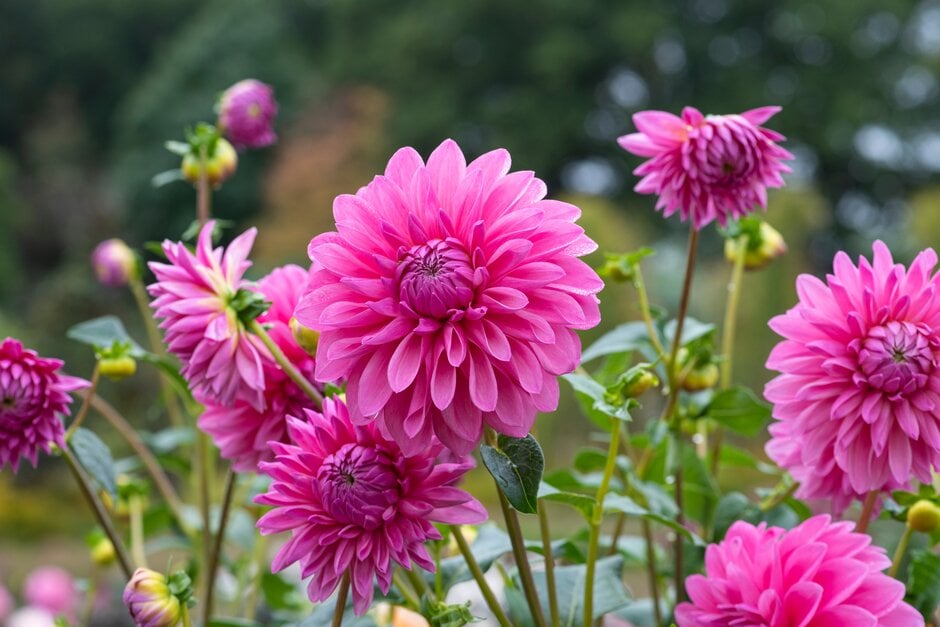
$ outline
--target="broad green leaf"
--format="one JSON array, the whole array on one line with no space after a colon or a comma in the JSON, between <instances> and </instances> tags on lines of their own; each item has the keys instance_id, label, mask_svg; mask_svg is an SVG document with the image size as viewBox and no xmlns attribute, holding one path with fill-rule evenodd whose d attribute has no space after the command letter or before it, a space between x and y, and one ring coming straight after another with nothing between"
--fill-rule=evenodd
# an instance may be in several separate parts
<instances>
[{"instance_id":1,"label":"broad green leaf","mask_svg":"<svg viewBox=\"0 0 940 627\"><path fill-rule=\"evenodd\" d=\"M637 321L622 324L603 335L590 346L582 352L581 363L586 363L604 355L639 350L649 345L650 343L645 323Z\"/></svg>"},{"instance_id":2,"label":"broad green leaf","mask_svg":"<svg viewBox=\"0 0 940 627\"><path fill-rule=\"evenodd\" d=\"M684 321L681 341L681 345L685 345L696 340L701 338L715 330L715 325L710 323L706 323L687 316ZM672 344L678 322L674 319L667 322L664 327L663 332L665 341L664 345L669 346Z\"/></svg>"},{"instance_id":3,"label":"broad green leaf","mask_svg":"<svg viewBox=\"0 0 940 627\"><path fill-rule=\"evenodd\" d=\"M759 460L749 452L745 450L723 442L721 449L719 459L722 466L730 466L748 468L756 470L764 474L775 476L779 476L781 471L778 467Z\"/></svg>"},{"instance_id":4,"label":"broad green leaf","mask_svg":"<svg viewBox=\"0 0 940 627\"><path fill-rule=\"evenodd\" d=\"M641 517L663 525L681 534L697 546L704 546L704 542L700 537L672 518L655 513L643 507L628 497L610 493L605 496L604 503L604 513L621 513L631 516Z\"/></svg>"},{"instance_id":5,"label":"broad green leaf","mask_svg":"<svg viewBox=\"0 0 940 627\"><path fill-rule=\"evenodd\" d=\"M303 607L303 602L296 587L292 584L284 580L282 576L278 574L267 572L263 572L261 580L261 589L263 593L265 602L268 607L275 610L297 610Z\"/></svg>"},{"instance_id":6,"label":"broad green leaf","mask_svg":"<svg viewBox=\"0 0 940 627\"><path fill-rule=\"evenodd\" d=\"M113 459L109 448L96 434L86 428L79 428L71 435L68 444L83 467L112 497L116 497L116 478Z\"/></svg>"},{"instance_id":7,"label":"broad green leaf","mask_svg":"<svg viewBox=\"0 0 940 627\"><path fill-rule=\"evenodd\" d=\"M703 417L710 418L728 429L749 437L754 437L761 433L771 416L770 406L758 399L754 392L744 386L737 386L716 393L706 407Z\"/></svg>"},{"instance_id":8,"label":"broad green leaf","mask_svg":"<svg viewBox=\"0 0 940 627\"><path fill-rule=\"evenodd\" d=\"M605 614L627 607L631 598L622 580L623 558L616 555L602 558L596 562L593 591L593 616L596 620ZM567 627L583 627L583 605L586 569L584 564L557 566L554 572L560 620L560 624ZM547 617L549 613L547 584L544 571L540 570L532 573L538 594L543 606L543 613Z\"/></svg>"},{"instance_id":9,"label":"broad green leaf","mask_svg":"<svg viewBox=\"0 0 940 627\"><path fill-rule=\"evenodd\" d=\"M537 496L544 466L544 457L540 446L533 436L528 435L524 438L515 438L499 435L496 448L486 445L481 446L481 454L484 464L511 505L517 510L524 513L537 513Z\"/></svg>"},{"instance_id":10,"label":"broad green leaf","mask_svg":"<svg viewBox=\"0 0 940 627\"><path fill-rule=\"evenodd\" d=\"M544 481L540 485L538 495L539 499L562 503L569 505L581 512L585 519L590 519L596 501L593 497L577 493L561 491Z\"/></svg>"},{"instance_id":11,"label":"broad green leaf","mask_svg":"<svg viewBox=\"0 0 940 627\"><path fill-rule=\"evenodd\" d=\"M670 518L674 518L678 512L674 498L660 485L654 482L637 480L633 480L631 484L643 497L646 502L646 507L652 512Z\"/></svg>"},{"instance_id":12,"label":"broad green leaf","mask_svg":"<svg viewBox=\"0 0 940 627\"><path fill-rule=\"evenodd\" d=\"M110 349L115 343L126 344L130 346L130 356L137 358L142 358L146 352L128 333L120 319L113 315L109 315L78 323L67 330L66 334L69 338L100 349Z\"/></svg>"},{"instance_id":13,"label":"broad green leaf","mask_svg":"<svg viewBox=\"0 0 940 627\"><path fill-rule=\"evenodd\" d=\"M479 528L478 535L470 546L471 552L484 572L489 569L493 562L502 556L512 551L512 545L508 535L494 524L488 524ZM441 560L440 567L445 589L459 583L473 578L462 556L458 555Z\"/></svg>"},{"instance_id":14,"label":"broad green leaf","mask_svg":"<svg viewBox=\"0 0 940 627\"><path fill-rule=\"evenodd\" d=\"M626 406L615 406L606 401L606 388L589 376L577 374L570 374L561 376L574 388L579 402L588 418L600 429L604 431L611 431L610 419L628 421L632 420Z\"/></svg>"},{"instance_id":15,"label":"broad green leaf","mask_svg":"<svg viewBox=\"0 0 940 627\"><path fill-rule=\"evenodd\" d=\"M910 564L906 600L919 611L928 621L940 603L940 555L934 553L928 549L912 552Z\"/></svg>"}]
</instances>

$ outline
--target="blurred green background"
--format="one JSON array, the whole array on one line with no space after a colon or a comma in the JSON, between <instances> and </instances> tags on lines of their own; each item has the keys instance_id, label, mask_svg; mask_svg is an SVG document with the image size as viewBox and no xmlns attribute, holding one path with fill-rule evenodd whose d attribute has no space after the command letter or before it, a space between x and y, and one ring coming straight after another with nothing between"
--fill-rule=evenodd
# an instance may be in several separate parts
<instances>
[{"instance_id":1,"label":"blurred green background","mask_svg":"<svg viewBox=\"0 0 940 627\"><path fill-rule=\"evenodd\" d=\"M891 0L672 0L665 1L501 0L221 0L199 3L175 0L3 0L0 14L0 336L14 335L43 354L62 356L71 372L87 376L93 363L87 349L63 337L69 325L98 315L117 312L138 337L144 337L129 294L95 285L87 259L96 242L119 235L136 245L179 235L193 218L194 190L182 182L154 189L150 177L177 164L162 142L181 137L184 126L212 118L216 94L236 81L250 76L274 85L280 103L279 142L270 149L242 154L238 174L215 196L215 215L260 228L253 277L284 261L306 262L306 243L331 225L331 198L367 183L397 147L410 144L425 154L446 137L455 137L469 157L499 146L510 149L516 169L532 169L548 182L551 195L571 198L585 210L583 224L604 250L621 251L652 244L658 252L645 266L655 303L676 306L687 229L676 220L664 221L652 210L654 200L631 193L637 160L616 147L616 136L632 131L631 113L651 108L676 112L687 103L711 113L730 113L772 103L785 107L768 125L788 136L787 146L797 156L787 190L772 195L767 217L785 236L792 252L767 270L746 277L736 367L743 381L759 390L769 376L762 366L774 338L765 321L794 303L793 279L799 271L826 271L837 248L866 253L875 237L885 239L902 260L940 240L940 86L940 2ZM77 500L58 462L18 474L0 473L0 576L17 577L46 554L34 552L33 542L83 532L89 520L58 515ZM692 315L720 321L729 269L721 257L721 239L711 227L704 238ZM588 425L568 398L554 418L538 422L550 467L564 465L576 445L587 440ZM103 386L103 392L145 428L155 428L154 375L146 370L130 384ZM633 291L615 284L603 292L605 324L586 339L636 314ZM87 559L51 549L81 572Z\"/></svg>"}]
</instances>

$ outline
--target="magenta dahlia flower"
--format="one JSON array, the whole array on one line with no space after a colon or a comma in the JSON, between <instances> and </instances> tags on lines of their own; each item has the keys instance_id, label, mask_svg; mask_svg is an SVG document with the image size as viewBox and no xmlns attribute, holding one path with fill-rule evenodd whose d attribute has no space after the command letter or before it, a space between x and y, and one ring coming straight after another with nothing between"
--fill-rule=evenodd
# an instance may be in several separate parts
<instances>
[{"instance_id":1,"label":"magenta dahlia flower","mask_svg":"<svg viewBox=\"0 0 940 627\"><path fill-rule=\"evenodd\" d=\"M219 127L236 148L259 148L273 144L276 140L273 124L278 108L272 88L268 85L255 79L247 79L238 82L223 92L219 102Z\"/></svg>"},{"instance_id":2,"label":"magenta dahlia flower","mask_svg":"<svg viewBox=\"0 0 940 627\"><path fill-rule=\"evenodd\" d=\"M332 593L345 573L350 573L355 612L361 615L369 608L373 595L373 579L387 593L395 562L408 570L417 565L432 572L435 566L424 543L442 538L432 523L467 524L483 522L487 516L482 504L454 485L473 464L469 458L455 461L436 440L415 455L406 456L395 442L386 438L374 424L354 425L344 404L332 397L323 402L323 413L306 410L306 420L288 417L288 430L292 444L271 442L276 459L259 467L273 479L270 491L257 497L256 502L275 507L257 522L262 535L291 531L291 536L276 556L272 565L274 573L298 561L304 576L313 576L308 585L308 596L313 602L323 601Z\"/></svg>"},{"instance_id":3,"label":"magenta dahlia flower","mask_svg":"<svg viewBox=\"0 0 940 627\"><path fill-rule=\"evenodd\" d=\"M724 227L730 219L738 219L754 211L757 207L766 208L767 188L783 187L781 174L791 171L783 162L794 157L775 142L785 139L782 135L760 126L779 111L781 107L763 107L738 114L705 116L694 107L685 107L681 117L663 111L646 111L637 113L632 117L639 132L619 137L618 144L630 153L650 159L639 166L633 173L644 178L634 188L638 193L658 195L656 207L667 218L679 210L682 222L691 219L695 229L699 229L716 220Z\"/></svg>"},{"instance_id":4,"label":"magenta dahlia flower","mask_svg":"<svg viewBox=\"0 0 940 627\"><path fill-rule=\"evenodd\" d=\"M940 275L933 273L938 257L932 249L921 252L908 269L894 263L886 245L875 241L873 263L861 257L857 268L842 251L835 256L833 273L824 282L805 274L797 279L798 304L770 321L770 328L785 338L770 353L766 367L782 373L766 385L765 397L774 404L773 415L779 421L771 425L767 453L800 483L798 497L832 499L836 513L869 492L907 488L914 477L923 482L931 482L931 468L940 468L940 313Z\"/></svg>"},{"instance_id":5,"label":"magenta dahlia flower","mask_svg":"<svg viewBox=\"0 0 940 627\"><path fill-rule=\"evenodd\" d=\"M211 437L223 456L232 461L232 468L238 472L255 472L259 462L273 458L268 441L285 441L287 430L286 415L301 416L305 408L315 408L311 400L281 369L270 357L263 359L264 389L264 410L255 409L250 403L239 399L230 407L217 404L211 399L196 397L206 407L199 419L198 426ZM265 325L272 339L296 368L313 382L314 359L298 345L289 327L290 319L308 279L308 271L296 265L287 265L273 271L258 282L258 290L271 305L265 313L258 317L258 321Z\"/></svg>"},{"instance_id":6,"label":"magenta dahlia flower","mask_svg":"<svg viewBox=\"0 0 940 627\"><path fill-rule=\"evenodd\" d=\"M247 259L257 231L253 228L234 239L226 251L220 248L213 249L211 239L214 224L211 220L200 231L194 255L183 243L164 241L163 248L169 263L150 262L149 266L158 281L147 288L154 299L151 305L162 322L168 349L183 362L182 374L190 384L195 394L204 399L213 399L218 405L231 406L239 397L260 412L265 409L263 361L268 352L260 341L247 331L232 303L238 291L245 288L243 274L251 264Z\"/></svg>"},{"instance_id":7,"label":"magenta dahlia flower","mask_svg":"<svg viewBox=\"0 0 940 627\"><path fill-rule=\"evenodd\" d=\"M922 616L904 601L905 585L881 572L891 564L882 548L872 546L870 536L854 532L852 522L831 523L829 516L821 515L809 519L789 531L762 523L756 527L742 520L734 523L722 541L706 547L705 575L692 575L686 579L686 589L691 601L677 606L675 616L679 627L714 627L745 626L788 627L792 626L819 627L869 626L886 627L915 627L925 625Z\"/></svg>"},{"instance_id":8,"label":"magenta dahlia flower","mask_svg":"<svg viewBox=\"0 0 940 627\"><path fill-rule=\"evenodd\" d=\"M308 249L315 268L309 287L295 313L301 324L321 332L317 353L317 378L326 382L346 377L349 410L357 424L374 419L410 454L427 448L434 434L455 453L467 453L480 440L484 423L509 436L521 437L528 433L537 412L554 410L558 400L557 376L571 371L579 364L580 342L575 330L593 327L599 320L597 292L604 286L594 271L577 258L597 248L574 221L581 213L574 205L545 199L546 185L531 172L509 173L510 155L504 150L490 151L467 165L457 144L448 139L435 150L425 164L412 148L402 148L392 157L384 173L354 195L339 196L333 206L338 230L313 238Z\"/></svg>"},{"instance_id":9,"label":"magenta dahlia flower","mask_svg":"<svg viewBox=\"0 0 940 627\"><path fill-rule=\"evenodd\" d=\"M35 468L39 450L49 453L53 444L64 447L64 428L58 414L69 415L72 399L69 393L88 386L89 382L79 378L65 375L58 371L64 363L59 359L39 357L36 352L24 348L20 341L7 337L0 345L0 469L9 464L15 473L18 469L20 460L26 457Z\"/></svg>"}]
</instances>

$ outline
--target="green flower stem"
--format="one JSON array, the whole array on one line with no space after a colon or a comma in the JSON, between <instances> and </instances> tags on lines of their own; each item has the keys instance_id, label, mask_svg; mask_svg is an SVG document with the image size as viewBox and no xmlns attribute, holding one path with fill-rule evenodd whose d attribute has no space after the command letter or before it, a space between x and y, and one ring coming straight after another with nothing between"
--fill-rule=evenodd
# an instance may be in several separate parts
<instances>
[{"instance_id":1,"label":"green flower stem","mask_svg":"<svg viewBox=\"0 0 940 627\"><path fill-rule=\"evenodd\" d=\"M861 533L867 533L867 531L877 499L881 492L877 490L871 490L863 503L862 508L856 528L856 532Z\"/></svg>"},{"instance_id":2,"label":"green flower stem","mask_svg":"<svg viewBox=\"0 0 940 627\"><path fill-rule=\"evenodd\" d=\"M668 394L666 403L662 415L663 420L671 420L675 411L678 399L680 381L677 370L677 355L682 344L681 340L691 292L691 288L695 265L698 240L698 231L693 227L690 232L687 255L687 261L682 291L676 321L676 327L668 361L666 365L668 381Z\"/></svg>"},{"instance_id":3,"label":"green flower stem","mask_svg":"<svg viewBox=\"0 0 940 627\"><path fill-rule=\"evenodd\" d=\"M144 287L139 277L135 275L130 278L129 286L146 329L152 352L160 357L165 357L166 353L159 330L154 319ZM161 393L171 424L175 427L182 427L184 424L178 400L169 382L161 371L157 369Z\"/></svg>"},{"instance_id":4,"label":"green flower stem","mask_svg":"<svg viewBox=\"0 0 940 627\"><path fill-rule=\"evenodd\" d=\"M401 575L401 570L397 569L393 569L392 579L394 584L410 609L416 610L420 610L420 602L409 584L405 582Z\"/></svg>"},{"instance_id":5,"label":"green flower stem","mask_svg":"<svg viewBox=\"0 0 940 627\"><path fill-rule=\"evenodd\" d=\"M551 538L548 518L544 501L539 504L538 513L543 550L546 581L549 600L550 620L551 627L559 627L560 622L554 573L554 560L551 543Z\"/></svg>"},{"instance_id":6,"label":"green flower stem","mask_svg":"<svg viewBox=\"0 0 940 627\"><path fill-rule=\"evenodd\" d=\"M633 284L637 292L640 307L640 311L652 344L660 360L666 361L665 349L660 341L656 330L653 321L644 280L639 264L635 264L633 268L634 277Z\"/></svg>"},{"instance_id":7,"label":"green flower stem","mask_svg":"<svg viewBox=\"0 0 940 627\"><path fill-rule=\"evenodd\" d=\"M97 521L108 537L114 547L119 565L127 579L131 578L133 571L132 562L123 543L103 505L93 489L89 478L69 448L67 446L61 449L62 454L79 486L80 490L94 513Z\"/></svg>"},{"instance_id":8,"label":"green flower stem","mask_svg":"<svg viewBox=\"0 0 940 627\"><path fill-rule=\"evenodd\" d=\"M115 430L131 447L152 479L165 502L183 531L192 538L194 532L183 516L183 504L175 489L156 458L140 438L136 431L118 411L101 397L87 390L78 393L91 399L90 404Z\"/></svg>"},{"instance_id":9,"label":"green flower stem","mask_svg":"<svg viewBox=\"0 0 940 627\"><path fill-rule=\"evenodd\" d=\"M259 338L272 354L275 360L282 369L315 404L319 409L322 405L323 397L313 386L293 365L280 349L260 323L255 319L248 324L248 330Z\"/></svg>"},{"instance_id":10,"label":"green flower stem","mask_svg":"<svg viewBox=\"0 0 940 627\"><path fill-rule=\"evenodd\" d=\"M419 597L424 595L431 599L432 593L425 579L420 575L415 566L411 569L402 569ZM417 605L420 606L420 601Z\"/></svg>"},{"instance_id":11,"label":"green flower stem","mask_svg":"<svg viewBox=\"0 0 940 627\"><path fill-rule=\"evenodd\" d=\"M434 585L435 599L439 602L443 601L445 597L443 587L443 574L440 565L441 555L443 546L442 542L438 541L433 543L433 547L435 562Z\"/></svg>"},{"instance_id":12,"label":"green flower stem","mask_svg":"<svg viewBox=\"0 0 940 627\"><path fill-rule=\"evenodd\" d=\"M205 433L197 429L196 434L197 439L195 448L196 466L195 480L198 493L199 509L202 527L199 537L201 549L201 563L203 567L200 571L199 599L204 600L208 597L208 589L212 587L206 576L208 564L211 558L210 552L211 528L210 507L211 503L210 490L209 467L210 445L208 437Z\"/></svg>"},{"instance_id":13,"label":"green flower stem","mask_svg":"<svg viewBox=\"0 0 940 627\"><path fill-rule=\"evenodd\" d=\"M759 506L760 511L766 512L772 509L792 496L799 487L799 483L792 483L784 489L786 481L782 480L774 489L773 492L763 499Z\"/></svg>"},{"instance_id":14,"label":"green flower stem","mask_svg":"<svg viewBox=\"0 0 940 627\"><path fill-rule=\"evenodd\" d=\"M496 598L485 577L458 525L450 525L449 528L457 543L459 549L490 610L501 627L513 627Z\"/></svg>"},{"instance_id":15,"label":"green flower stem","mask_svg":"<svg viewBox=\"0 0 940 627\"><path fill-rule=\"evenodd\" d=\"M590 532L586 567L583 610L583 625L588 626L593 624L593 615L594 579L596 562L598 557L598 548L601 524L603 519L604 500L609 488L610 481L616 467L616 460L619 449L619 442L621 430L619 421L611 427L611 437L604 471L601 482L596 495L590 525Z\"/></svg>"},{"instance_id":16,"label":"green flower stem","mask_svg":"<svg viewBox=\"0 0 940 627\"><path fill-rule=\"evenodd\" d=\"M887 574L891 577L896 577L907 548L910 539L914 531L912 527L906 524L905 530L900 539L893 557L892 564Z\"/></svg>"},{"instance_id":17,"label":"green flower stem","mask_svg":"<svg viewBox=\"0 0 940 627\"><path fill-rule=\"evenodd\" d=\"M183 627L191 627L191 619L189 609L186 604L182 604L181 609L181 618Z\"/></svg>"},{"instance_id":18,"label":"green flower stem","mask_svg":"<svg viewBox=\"0 0 940 627\"><path fill-rule=\"evenodd\" d=\"M350 574L348 569L344 574L339 585L333 619L332 622L332 627L341 627L343 620L348 593L350 585Z\"/></svg>"},{"instance_id":19,"label":"green flower stem","mask_svg":"<svg viewBox=\"0 0 940 627\"><path fill-rule=\"evenodd\" d=\"M218 530L214 536L209 555L206 573L206 592L203 605L203 625L209 626L212 614L215 578L221 556L229 513L231 508L236 480L236 475L230 468L226 475L223 498L220 513ZM204 535L208 536L208 526Z\"/></svg>"},{"instance_id":20,"label":"green flower stem","mask_svg":"<svg viewBox=\"0 0 940 627\"><path fill-rule=\"evenodd\" d=\"M640 520L646 547L646 566L651 596L652 597L655 625L662 625L662 619L660 605L659 580L656 570L656 564L655 547L652 532L652 527L649 521L645 518Z\"/></svg>"},{"instance_id":21,"label":"green flower stem","mask_svg":"<svg viewBox=\"0 0 940 627\"><path fill-rule=\"evenodd\" d=\"M139 495L134 494L130 497L128 502L130 518L131 546L131 552L136 565L139 567L147 568L146 554L144 548L143 502Z\"/></svg>"},{"instance_id":22,"label":"green flower stem","mask_svg":"<svg viewBox=\"0 0 940 627\"><path fill-rule=\"evenodd\" d=\"M79 428L87 416L91 403L91 399L95 394L100 378L100 365L97 360L92 374L90 387L77 393L83 395L82 404L73 421L66 431L64 437L67 443L71 437Z\"/></svg>"},{"instance_id":23,"label":"green flower stem","mask_svg":"<svg viewBox=\"0 0 940 627\"><path fill-rule=\"evenodd\" d=\"M207 166L208 156L206 152L207 148L204 145L200 150L199 160L200 166L200 173L197 185L197 218L200 228L204 226L209 220L211 209L211 190L208 177Z\"/></svg>"}]
</instances>

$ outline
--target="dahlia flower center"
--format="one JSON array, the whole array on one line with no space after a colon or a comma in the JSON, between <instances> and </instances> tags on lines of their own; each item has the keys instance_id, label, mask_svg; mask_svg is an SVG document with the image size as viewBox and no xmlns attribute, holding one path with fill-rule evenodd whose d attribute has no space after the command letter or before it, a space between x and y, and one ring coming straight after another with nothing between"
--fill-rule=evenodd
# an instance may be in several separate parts
<instances>
[{"instance_id":1,"label":"dahlia flower center","mask_svg":"<svg viewBox=\"0 0 940 627\"><path fill-rule=\"evenodd\" d=\"M905 322L892 321L885 325L872 328L865 339L861 342L858 352L858 360L861 372L866 382L872 387L893 395L903 395L919 390L925 386L936 365L940 350L940 338L935 337L926 326Z\"/></svg>"},{"instance_id":2,"label":"dahlia flower center","mask_svg":"<svg viewBox=\"0 0 940 627\"><path fill-rule=\"evenodd\" d=\"M13 373L5 369L0 369L0 384L4 384L3 390L0 394L0 420L17 420L27 416L31 416L41 402L41 398L39 394L41 385L30 385L18 380L13 377ZM35 375L25 374L23 376L30 377Z\"/></svg>"},{"instance_id":3,"label":"dahlia flower center","mask_svg":"<svg viewBox=\"0 0 940 627\"><path fill-rule=\"evenodd\" d=\"M397 473L390 457L380 450L351 443L345 445L325 459L318 472L316 480L319 487L323 505L336 520L373 529L380 524L386 511L399 500L399 483Z\"/></svg>"},{"instance_id":4,"label":"dahlia flower center","mask_svg":"<svg viewBox=\"0 0 940 627\"><path fill-rule=\"evenodd\" d=\"M453 311L467 308L473 297L473 270L470 258L464 249L448 241L432 240L426 244L413 247L409 250L400 252L398 271L399 301L419 315L439 319L446 319Z\"/></svg>"},{"instance_id":5,"label":"dahlia flower center","mask_svg":"<svg viewBox=\"0 0 940 627\"><path fill-rule=\"evenodd\" d=\"M705 123L689 130L689 141L684 145L683 160L687 174L703 183L714 185L731 185L750 178L760 165L761 151L758 137L749 127L729 128L734 123L726 116L708 116Z\"/></svg>"}]
</instances>

